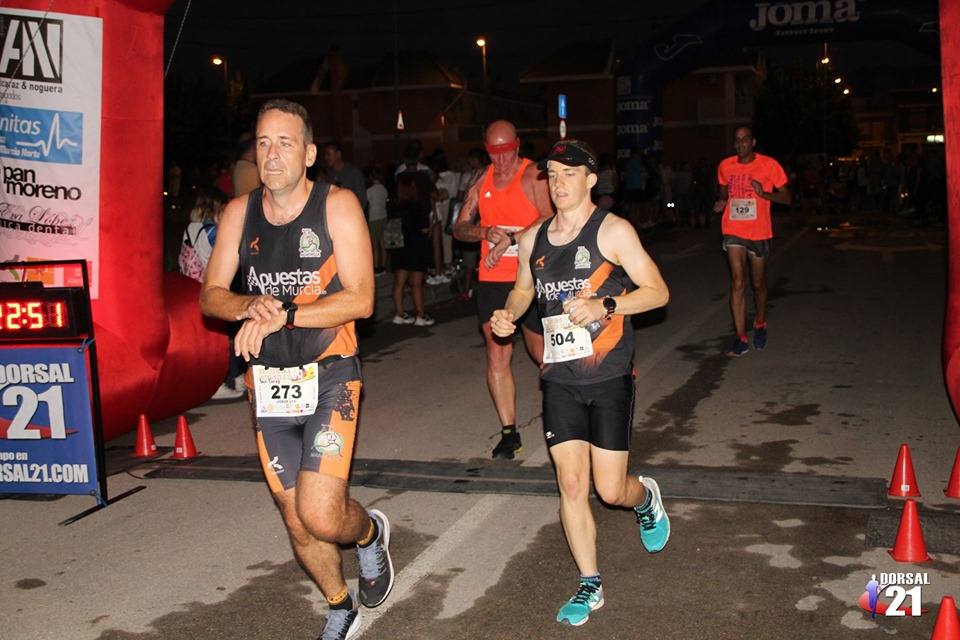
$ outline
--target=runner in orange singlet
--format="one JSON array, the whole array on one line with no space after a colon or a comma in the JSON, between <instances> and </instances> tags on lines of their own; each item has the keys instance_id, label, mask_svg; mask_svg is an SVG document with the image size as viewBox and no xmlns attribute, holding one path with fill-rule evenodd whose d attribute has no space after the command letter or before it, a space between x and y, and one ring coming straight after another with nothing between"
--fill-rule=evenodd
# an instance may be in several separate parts
<instances>
[{"instance_id":1,"label":"runner in orange singlet","mask_svg":"<svg viewBox=\"0 0 960 640\"><path fill-rule=\"evenodd\" d=\"M491 165L479 180L470 187L454 229L454 237L465 242L481 241L481 262L479 270L477 300L478 312L487 350L487 382L501 425L501 439L493 451L493 457L511 459L521 449L521 439L516 427L515 386L511 366L513 346L512 337L498 338L491 333L490 320L493 310L502 308L515 281L518 267L518 240L528 229L553 215L546 180L534 163L519 157L519 141L514 124L500 119L487 126L484 144L491 159ZM543 341L539 319L533 310L522 321L522 332L527 349L538 364L542 361ZM479 221L474 223L474 216L479 208Z\"/></svg>"}]
</instances>

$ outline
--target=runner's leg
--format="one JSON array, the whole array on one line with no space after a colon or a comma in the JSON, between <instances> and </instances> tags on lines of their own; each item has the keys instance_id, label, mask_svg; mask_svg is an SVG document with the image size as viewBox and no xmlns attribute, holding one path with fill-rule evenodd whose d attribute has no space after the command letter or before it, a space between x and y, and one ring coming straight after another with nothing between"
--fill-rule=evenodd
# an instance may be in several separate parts
<instances>
[{"instance_id":1,"label":"runner's leg","mask_svg":"<svg viewBox=\"0 0 960 640\"><path fill-rule=\"evenodd\" d=\"M737 335L742 337L745 333L745 312L746 260L747 252L745 248L739 245L729 244L727 248L727 255L731 276L731 283L730 304Z\"/></svg>"},{"instance_id":2,"label":"runner's leg","mask_svg":"<svg viewBox=\"0 0 960 640\"><path fill-rule=\"evenodd\" d=\"M596 543L596 526L589 503L590 485L590 446L588 442L580 440L569 440L550 447L550 453L555 465L558 485L560 493L560 516L566 538L572 555L581 576L597 575L598 571Z\"/></svg>"},{"instance_id":3,"label":"runner's leg","mask_svg":"<svg viewBox=\"0 0 960 640\"><path fill-rule=\"evenodd\" d=\"M765 258L758 258L752 254L748 254L751 274L752 285L756 310L755 323L761 325L766 322L765 318L768 293L765 274Z\"/></svg>"},{"instance_id":4,"label":"runner's leg","mask_svg":"<svg viewBox=\"0 0 960 640\"><path fill-rule=\"evenodd\" d=\"M511 366L513 346L512 339L503 340L493 336L490 322L483 322L482 329L486 344L487 364L487 377L488 387L502 426L514 425L516 418L516 390Z\"/></svg>"}]
</instances>

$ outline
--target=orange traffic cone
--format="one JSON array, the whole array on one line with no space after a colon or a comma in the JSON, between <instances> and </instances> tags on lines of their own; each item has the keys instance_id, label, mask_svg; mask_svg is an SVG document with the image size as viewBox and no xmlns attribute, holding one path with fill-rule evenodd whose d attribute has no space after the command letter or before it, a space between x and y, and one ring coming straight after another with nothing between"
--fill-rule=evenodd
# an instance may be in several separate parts
<instances>
[{"instance_id":1,"label":"orange traffic cone","mask_svg":"<svg viewBox=\"0 0 960 640\"><path fill-rule=\"evenodd\" d=\"M136 438L136 443L133 456L137 457L149 457L156 454L157 449L153 435L145 414L139 414Z\"/></svg>"},{"instance_id":2,"label":"orange traffic cone","mask_svg":"<svg viewBox=\"0 0 960 640\"><path fill-rule=\"evenodd\" d=\"M178 418L175 441L173 459L191 459L197 457L197 451L185 417L181 414Z\"/></svg>"},{"instance_id":3,"label":"orange traffic cone","mask_svg":"<svg viewBox=\"0 0 960 640\"><path fill-rule=\"evenodd\" d=\"M904 505L898 531L893 549L888 552L897 562L920 562L933 561L927 552L920 523L916 501L908 499Z\"/></svg>"},{"instance_id":4,"label":"orange traffic cone","mask_svg":"<svg viewBox=\"0 0 960 640\"><path fill-rule=\"evenodd\" d=\"M931 640L960 640L960 623L954 598L950 596L944 596L941 601L939 610Z\"/></svg>"},{"instance_id":5,"label":"orange traffic cone","mask_svg":"<svg viewBox=\"0 0 960 640\"><path fill-rule=\"evenodd\" d=\"M960 447L958 447L953 467L947 487L944 492L947 497L960 499Z\"/></svg>"},{"instance_id":6,"label":"orange traffic cone","mask_svg":"<svg viewBox=\"0 0 960 640\"><path fill-rule=\"evenodd\" d=\"M888 489L888 496L895 497L917 497L921 496L917 483L915 475L909 447L907 444L902 444L900 448L894 471Z\"/></svg>"}]
</instances>

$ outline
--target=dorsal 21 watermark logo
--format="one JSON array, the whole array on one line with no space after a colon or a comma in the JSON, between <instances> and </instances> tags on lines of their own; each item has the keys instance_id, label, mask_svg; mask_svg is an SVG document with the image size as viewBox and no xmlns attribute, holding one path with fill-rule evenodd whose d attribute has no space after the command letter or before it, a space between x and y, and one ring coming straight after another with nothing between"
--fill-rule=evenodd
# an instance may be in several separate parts
<instances>
[{"instance_id":1,"label":"dorsal 21 watermark logo","mask_svg":"<svg viewBox=\"0 0 960 640\"><path fill-rule=\"evenodd\" d=\"M53 83L62 83L63 37L63 21L26 16L0 13L0 78Z\"/></svg>"},{"instance_id":2,"label":"dorsal 21 watermark logo","mask_svg":"<svg viewBox=\"0 0 960 640\"><path fill-rule=\"evenodd\" d=\"M925 571L916 573L880 573L878 578L877 574L872 574L870 580L866 583L864 592L858 600L858 606L874 618L878 615L890 617L920 616L929 610L921 608L922 596L922 586L929 585L929 576ZM881 596L891 598L891 602L881 601ZM903 608L909 597L909 609Z\"/></svg>"}]
</instances>

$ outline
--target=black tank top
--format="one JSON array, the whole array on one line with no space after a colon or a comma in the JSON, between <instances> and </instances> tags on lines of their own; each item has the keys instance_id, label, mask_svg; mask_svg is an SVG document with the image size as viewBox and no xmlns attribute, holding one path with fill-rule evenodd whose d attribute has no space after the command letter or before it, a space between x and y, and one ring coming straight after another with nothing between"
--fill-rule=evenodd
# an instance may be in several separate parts
<instances>
[{"instance_id":1,"label":"black tank top","mask_svg":"<svg viewBox=\"0 0 960 640\"><path fill-rule=\"evenodd\" d=\"M342 290L327 224L326 200L331 186L315 182L307 201L298 217L286 224L274 225L267 221L263 211L261 186L249 194L240 249L240 263L244 293L251 295L267 295L302 305ZM355 325L351 322L327 329L306 328L282 329L268 336L264 340L259 358L250 362L268 366L295 366L337 355L344 357L357 355Z\"/></svg>"},{"instance_id":2,"label":"black tank top","mask_svg":"<svg viewBox=\"0 0 960 640\"><path fill-rule=\"evenodd\" d=\"M558 246L549 243L547 231L553 220L543 223L537 234L530 261L531 270L535 281L536 301L541 317L563 314L563 299L576 296L592 298L623 295L635 287L623 268L604 258L598 245L598 230L609 212L596 208L575 239L564 245ZM591 384L629 374L632 370L634 335L626 316L614 315L610 321L603 320L599 329L591 333L594 355L569 361L544 365L542 375L543 379L568 384Z\"/></svg>"}]
</instances>

